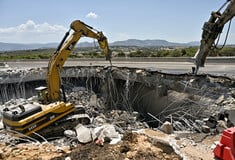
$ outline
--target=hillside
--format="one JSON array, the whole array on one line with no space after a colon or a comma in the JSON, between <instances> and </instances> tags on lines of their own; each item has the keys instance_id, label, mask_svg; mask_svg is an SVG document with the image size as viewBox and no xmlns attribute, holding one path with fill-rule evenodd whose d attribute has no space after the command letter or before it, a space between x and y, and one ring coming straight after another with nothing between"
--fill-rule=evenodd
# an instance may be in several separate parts
<instances>
[{"instance_id":1,"label":"hillside","mask_svg":"<svg viewBox=\"0 0 235 160\"><path fill-rule=\"evenodd\" d=\"M44 44L40 43L24 44L18 43L6 43L0 42L0 51L8 51L23 50L37 49L48 48L55 48L57 45L57 43L48 43Z\"/></svg>"},{"instance_id":2,"label":"hillside","mask_svg":"<svg viewBox=\"0 0 235 160\"><path fill-rule=\"evenodd\" d=\"M147 47L154 46L158 47L159 45L159 47L164 46L162 47L173 46L198 46L199 44L199 42L180 43L171 42L164 40L145 40L131 39L127 39L129 40L122 41L118 41L111 43L111 45L116 46L130 46Z\"/></svg>"},{"instance_id":3,"label":"hillside","mask_svg":"<svg viewBox=\"0 0 235 160\"><path fill-rule=\"evenodd\" d=\"M110 42L110 46L129 46L148 47L155 47L180 46L198 46L199 44L199 42L180 43L171 42L164 40L145 40L131 39L127 39L129 40L122 41L118 41L111 43ZM24 44L18 43L6 43L0 42L0 51L5 51L24 50L34 49L49 48L56 48L58 44L59 43L48 43L44 44L40 43ZM94 46L94 42L80 42L82 43L78 43L77 47L92 47Z\"/></svg>"}]
</instances>

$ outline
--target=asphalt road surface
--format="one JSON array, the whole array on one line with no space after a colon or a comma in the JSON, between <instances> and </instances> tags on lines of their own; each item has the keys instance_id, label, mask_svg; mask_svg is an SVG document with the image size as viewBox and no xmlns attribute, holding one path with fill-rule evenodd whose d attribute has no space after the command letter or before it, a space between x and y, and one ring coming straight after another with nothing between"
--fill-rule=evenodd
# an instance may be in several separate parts
<instances>
[{"instance_id":1,"label":"asphalt road surface","mask_svg":"<svg viewBox=\"0 0 235 160\"><path fill-rule=\"evenodd\" d=\"M140 68L145 68L150 69L156 71L160 71L170 73L190 73L192 72L192 68L194 64L190 62L148 62L122 61L114 61L112 62L113 66L121 67ZM207 63L206 62L205 67L201 68L200 67L199 74L206 73L220 75L224 75L235 76L235 63ZM34 68L47 67L48 63L48 61L18 61L12 62L10 61L6 63L10 66L9 67L22 69L29 68ZM81 61L70 60L66 61L65 66L108 66L110 65L108 61L99 60L97 61Z\"/></svg>"}]
</instances>

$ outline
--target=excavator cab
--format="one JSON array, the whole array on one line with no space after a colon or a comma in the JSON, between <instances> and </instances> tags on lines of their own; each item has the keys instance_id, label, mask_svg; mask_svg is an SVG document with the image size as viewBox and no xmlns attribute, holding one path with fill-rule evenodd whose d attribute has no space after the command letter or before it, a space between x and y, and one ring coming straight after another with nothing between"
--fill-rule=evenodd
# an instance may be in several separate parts
<instances>
[{"instance_id":1,"label":"excavator cab","mask_svg":"<svg viewBox=\"0 0 235 160\"><path fill-rule=\"evenodd\" d=\"M37 93L38 99L38 101L42 104L47 104L48 103L47 100L48 99L47 96L48 92L47 94L47 87L41 86L36 88L35 89Z\"/></svg>"}]
</instances>

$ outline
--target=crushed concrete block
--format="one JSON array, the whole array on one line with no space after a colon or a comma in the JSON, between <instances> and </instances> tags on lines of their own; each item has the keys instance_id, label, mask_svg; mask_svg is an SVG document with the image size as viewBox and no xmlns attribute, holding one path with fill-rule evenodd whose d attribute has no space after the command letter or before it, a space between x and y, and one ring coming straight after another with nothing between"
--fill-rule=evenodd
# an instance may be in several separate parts
<instances>
[{"instance_id":1,"label":"crushed concrete block","mask_svg":"<svg viewBox=\"0 0 235 160\"><path fill-rule=\"evenodd\" d=\"M97 95L92 95L90 98L90 106L96 107L97 105Z\"/></svg>"},{"instance_id":2,"label":"crushed concrete block","mask_svg":"<svg viewBox=\"0 0 235 160\"><path fill-rule=\"evenodd\" d=\"M138 74L143 72L143 70L136 70L137 75Z\"/></svg>"},{"instance_id":3,"label":"crushed concrete block","mask_svg":"<svg viewBox=\"0 0 235 160\"><path fill-rule=\"evenodd\" d=\"M127 112L123 112L117 119L117 120L122 121L129 121L129 117L130 117L128 113Z\"/></svg>"},{"instance_id":4,"label":"crushed concrete block","mask_svg":"<svg viewBox=\"0 0 235 160\"><path fill-rule=\"evenodd\" d=\"M222 95L214 102L217 104L221 104L224 100L225 99L224 95Z\"/></svg>"},{"instance_id":5,"label":"crushed concrete block","mask_svg":"<svg viewBox=\"0 0 235 160\"><path fill-rule=\"evenodd\" d=\"M173 127L171 123L167 121L165 122L164 123L160 128L161 131L167 134L172 134L173 132Z\"/></svg>"},{"instance_id":6,"label":"crushed concrete block","mask_svg":"<svg viewBox=\"0 0 235 160\"><path fill-rule=\"evenodd\" d=\"M69 138L73 137L76 137L76 132L71 130L66 130L65 129L64 134L66 137L71 137Z\"/></svg>"},{"instance_id":7,"label":"crushed concrete block","mask_svg":"<svg viewBox=\"0 0 235 160\"><path fill-rule=\"evenodd\" d=\"M227 105L224 107L224 111L228 114L230 120L234 125L235 123L235 105L233 104L229 104L231 105Z\"/></svg>"},{"instance_id":8,"label":"crushed concrete block","mask_svg":"<svg viewBox=\"0 0 235 160\"><path fill-rule=\"evenodd\" d=\"M219 120L217 125L216 130L220 133L224 132L222 131L228 128L225 121Z\"/></svg>"},{"instance_id":9,"label":"crushed concrete block","mask_svg":"<svg viewBox=\"0 0 235 160\"><path fill-rule=\"evenodd\" d=\"M216 128L217 123L218 123L216 118L213 116L211 116L207 119L205 119L206 123L207 126L211 128Z\"/></svg>"},{"instance_id":10,"label":"crushed concrete block","mask_svg":"<svg viewBox=\"0 0 235 160\"><path fill-rule=\"evenodd\" d=\"M139 112L134 111L133 113L132 111L133 116L137 117L140 116Z\"/></svg>"},{"instance_id":11,"label":"crushed concrete block","mask_svg":"<svg viewBox=\"0 0 235 160\"><path fill-rule=\"evenodd\" d=\"M209 127L206 125L202 125L201 127L201 131L204 133L210 133L210 127Z\"/></svg>"},{"instance_id":12,"label":"crushed concrete block","mask_svg":"<svg viewBox=\"0 0 235 160\"><path fill-rule=\"evenodd\" d=\"M100 125L104 124L105 122L106 124L106 120L104 115L102 114L101 114L95 118L93 119L95 120L93 120L95 124Z\"/></svg>"},{"instance_id":13,"label":"crushed concrete block","mask_svg":"<svg viewBox=\"0 0 235 160\"><path fill-rule=\"evenodd\" d=\"M95 139L103 139L103 140L107 138L110 138L111 141L110 144L115 144L121 140L121 136L115 129L114 125L109 124L105 124L103 125L95 128L92 133L92 138Z\"/></svg>"},{"instance_id":14,"label":"crushed concrete block","mask_svg":"<svg viewBox=\"0 0 235 160\"><path fill-rule=\"evenodd\" d=\"M77 136L78 141L82 143L88 143L92 141L92 138L90 129L86 127L81 124L78 124L75 128Z\"/></svg>"}]
</instances>

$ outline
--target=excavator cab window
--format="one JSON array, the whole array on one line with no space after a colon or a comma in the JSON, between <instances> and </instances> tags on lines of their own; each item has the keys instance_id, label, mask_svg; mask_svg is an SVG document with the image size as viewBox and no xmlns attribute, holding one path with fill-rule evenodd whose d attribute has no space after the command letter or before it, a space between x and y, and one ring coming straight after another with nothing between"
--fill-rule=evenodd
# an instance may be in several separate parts
<instances>
[{"instance_id":1,"label":"excavator cab window","mask_svg":"<svg viewBox=\"0 0 235 160\"><path fill-rule=\"evenodd\" d=\"M43 104L46 104L47 102L47 87L39 87L35 89L37 91L38 101Z\"/></svg>"}]
</instances>

